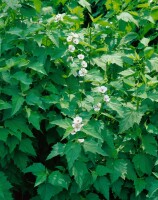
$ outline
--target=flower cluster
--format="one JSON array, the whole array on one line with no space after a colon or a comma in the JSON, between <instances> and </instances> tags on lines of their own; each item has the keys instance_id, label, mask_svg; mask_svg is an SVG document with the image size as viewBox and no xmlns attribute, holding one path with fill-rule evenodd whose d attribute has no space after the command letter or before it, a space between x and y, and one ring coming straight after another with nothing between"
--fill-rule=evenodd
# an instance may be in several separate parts
<instances>
[{"instance_id":1,"label":"flower cluster","mask_svg":"<svg viewBox=\"0 0 158 200\"><path fill-rule=\"evenodd\" d=\"M70 33L70 35L68 35L67 39L66 39L69 45L68 46L68 50L69 52L73 52L77 49L75 48L77 47L73 46L79 44L79 35L76 33ZM87 73L87 69L85 69L87 66L87 62L83 59L86 57L82 54L78 54L77 57L80 63L81 67L81 68L78 73L78 75L82 77L86 75ZM73 57L71 56L69 56L67 60L68 61L72 61L73 63Z\"/></svg>"},{"instance_id":2,"label":"flower cluster","mask_svg":"<svg viewBox=\"0 0 158 200\"><path fill-rule=\"evenodd\" d=\"M75 135L76 133L76 132L80 131L83 125L82 120L82 118L78 116L76 116L73 120L72 126L73 128L73 132L70 134Z\"/></svg>"},{"instance_id":3,"label":"flower cluster","mask_svg":"<svg viewBox=\"0 0 158 200\"><path fill-rule=\"evenodd\" d=\"M54 21L56 22L63 21L63 15L61 14L57 14L55 17Z\"/></svg>"},{"instance_id":4,"label":"flower cluster","mask_svg":"<svg viewBox=\"0 0 158 200\"><path fill-rule=\"evenodd\" d=\"M87 74L87 70L85 69L87 66L87 62L83 59L86 57L82 54L80 54L77 56L78 58L81 62L81 69L79 71L79 76L85 76Z\"/></svg>"},{"instance_id":5,"label":"flower cluster","mask_svg":"<svg viewBox=\"0 0 158 200\"><path fill-rule=\"evenodd\" d=\"M98 92L103 93L101 94L105 94L106 91L107 93L107 87L103 86L101 86L97 88ZM108 103L110 101L110 97L108 95L104 95L104 98L103 98L106 103Z\"/></svg>"},{"instance_id":6,"label":"flower cluster","mask_svg":"<svg viewBox=\"0 0 158 200\"><path fill-rule=\"evenodd\" d=\"M100 94L104 94L103 100L107 103L110 101L110 97L106 94L105 94L107 91L108 90L107 87L103 86L99 86L98 88L97 86L97 92L102 93ZM101 103L97 103L99 104L93 106L94 111L99 111L101 108Z\"/></svg>"},{"instance_id":7,"label":"flower cluster","mask_svg":"<svg viewBox=\"0 0 158 200\"><path fill-rule=\"evenodd\" d=\"M70 45L69 43L68 49L70 52L74 52L75 50L75 46L73 44L79 44L79 35L76 33L70 33L70 34L67 38L67 42L70 43L71 43Z\"/></svg>"}]
</instances>

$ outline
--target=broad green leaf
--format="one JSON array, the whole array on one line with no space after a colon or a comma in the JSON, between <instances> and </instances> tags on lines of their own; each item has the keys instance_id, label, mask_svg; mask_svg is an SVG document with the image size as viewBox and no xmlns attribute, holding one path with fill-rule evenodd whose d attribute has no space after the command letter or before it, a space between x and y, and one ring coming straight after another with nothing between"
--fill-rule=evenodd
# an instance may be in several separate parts
<instances>
[{"instance_id":1,"label":"broad green leaf","mask_svg":"<svg viewBox=\"0 0 158 200\"><path fill-rule=\"evenodd\" d=\"M12 187L10 183L4 173L0 171L0 178L1 176L0 185L0 199L3 200L13 200L10 190Z\"/></svg>"},{"instance_id":2,"label":"broad green leaf","mask_svg":"<svg viewBox=\"0 0 158 200\"><path fill-rule=\"evenodd\" d=\"M30 123L38 130L40 130L40 123L42 119L41 120L41 115L38 113L34 111L31 111L29 116L28 119L29 123Z\"/></svg>"},{"instance_id":3,"label":"broad green leaf","mask_svg":"<svg viewBox=\"0 0 158 200\"><path fill-rule=\"evenodd\" d=\"M149 67L150 71L156 70L154 71L158 72L158 58L156 57L154 57L149 60L147 60L147 66Z\"/></svg>"},{"instance_id":4,"label":"broad green leaf","mask_svg":"<svg viewBox=\"0 0 158 200\"><path fill-rule=\"evenodd\" d=\"M102 194L104 194L102 195L106 198L105 199L109 200L109 187L110 183L108 179L104 176L105 177L98 177L94 184L95 189Z\"/></svg>"},{"instance_id":5,"label":"broad green leaf","mask_svg":"<svg viewBox=\"0 0 158 200\"><path fill-rule=\"evenodd\" d=\"M155 193L157 193L158 189L158 180L157 179L155 180L151 182L150 181L150 185L148 189L149 193L148 192L148 196L151 200L154 196L155 197ZM153 198L155 199L157 198ZM157 195L156 194L156 196L157 196Z\"/></svg>"},{"instance_id":6,"label":"broad green leaf","mask_svg":"<svg viewBox=\"0 0 158 200\"><path fill-rule=\"evenodd\" d=\"M139 22L135 19L134 18L130 13L126 12L122 12L121 14L117 16L118 21L119 20L122 20L126 22L132 22L138 26L139 26L138 23Z\"/></svg>"},{"instance_id":7,"label":"broad green leaf","mask_svg":"<svg viewBox=\"0 0 158 200\"><path fill-rule=\"evenodd\" d=\"M100 131L98 131L95 125L90 122L86 125L84 127L83 125L82 132L83 132L90 136L91 136L98 139L102 140L102 135L101 137Z\"/></svg>"},{"instance_id":8,"label":"broad green leaf","mask_svg":"<svg viewBox=\"0 0 158 200\"><path fill-rule=\"evenodd\" d=\"M24 133L30 137L34 137L25 120L22 116L20 117L16 117L9 120L6 120L5 123L5 127L9 129L7 130L11 130L8 132L12 135L15 135L20 141L21 139L21 134Z\"/></svg>"},{"instance_id":9,"label":"broad green leaf","mask_svg":"<svg viewBox=\"0 0 158 200\"><path fill-rule=\"evenodd\" d=\"M125 179L127 172L127 164L126 160L121 159L115 160L109 159L107 162L107 167L108 167L110 171L110 176L112 184L113 183L120 177L124 179Z\"/></svg>"},{"instance_id":10,"label":"broad green leaf","mask_svg":"<svg viewBox=\"0 0 158 200\"><path fill-rule=\"evenodd\" d=\"M57 187L52 185L49 183L46 182L44 183L40 185L39 184L38 191L39 196L40 194L41 200L51 200L52 197L56 195L63 190L62 189L61 187Z\"/></svg>"},{"instance_id":11,"label":"broad green leaf","mask_svg":"<svg viewBox=\"0 0 158 200\"><path fill-rule=\"evenodd\" d=\"M18 141L17 137L13 136L9 136L7 140L7 143L6 143L9 149L9 151L11 154L19 143L19 139Z\"/></svg>"},{"instance_id":12,"label":"broad green leaf","mask_svg":"<svg viewBox=\"0 0 158 200\"><path fill-rule=\"evenodd\" d=\"M86 0L79 0L79 2L78 3L85 8L87 8L87 9L91 14L91 4Z\"/></svg>"},{"instance_id":13,"label":"broad green leaf","mask_svg":"<svg viewBox=\"0 0 158 200\"><path fill-rule=\"evenodd\" d=\"M97 194L93 193L89 193L86 197L87 200L100 200L99 196Z\"/></svg>"},{"instance_id":14,"label":"broad green leaf","mask_svg":"<svg viewBox=\"0 0 158 200\"><path fill-rule=\"evenodd\" d=\"M136 197L137 196L146 188L146 181L142 178L138 178L134 180L135 189L136 193Z\"/></svg>"},{"instance_id":15,"label":"broad green leaf","mask_svg":"<svg viewBox=\"0 0 158 200\"><path fill-rule=\"evenodd\" d=\"M34 164L30 166L23 170L24 173L28 173L30 172L37 177L36 178L35 186L37 186L41 184L46 181L48 173L47 175L47 171L44 165L40 163L34 163Z\"/></svg>"},{"instance_id":16,"label":"broad green leaf","mask_svg":"<svg viewBox=\"0 0 158 200\"><path fill-rule=\"evenodd\" d=\"M12 76L12 77L24 84L26 85L30 85L32 82L32 78L29 77L25 72L21 71L17 72Z\"/></svg>"},{"instance_id":17,"label":"broad green leaf","mask_svg":"<svg viewBox=\"0 0 158 200\"><path fill-rule=\"evenodd\" d=\"M28 156L24 153L20 151L16 151L14 154L14 159L13 159L16 166L21 170L25 169L27 166L27 162L28 164L29 160Z\"/></svg>"},{"instance_id":18,"label":"broad green leaf","mask_svg":"<svg viewBox=\"0 0 158 200\"><path fill-rule=\"evenodd\" d=\"M41 11L41 7L42 3L41 0L33 0L34 4L34 6L37 12L40 12Z\"/></svg>"},{"instance_id":19,"label":"broad green leaf","mask_svg":"<svg viewBox=\"0 0 158 200\"><path fill-rule=\"evenodd\" d=\"M8 137L9 131L7 129L3 128L0 127L0 140L6 142Z\"/></svg>"},{"instance_id":20,"label":"broad green leaf","mask_svg":"<svg viewBox=\"0 0 158 200\"><path fill-rule=\"evenodd\" d=\"M152 7L151 11L151 15L154 20L158 20L158 6L153 6L155 7Z\"/></svg>"},{"instance_id":21,"label":"broad green leaf","mask_svg":"<svg viewBox=\"0 0 158 200\"><path fill-rule=\"evenodd\" d=\"M42 74L47 75L47 74L44 68L44 64L40 62L36 61L29 63L28 67L37 72L42 73Z\"/></svg>"},{"instance_id":22,"label":"broad green leaf","mask_svg":"<svg viewBox=\"0 0 158 200\"><path fill-rule=\"evenodd\" d=\"M103 176L110 172L110 171L106 166L102 165L97 165L96 170L97 175L99 176Z\"/></svg>"},{"instance_id":23,"label":"broad green leaf","mask_svg":"<svg viewBox=\"0 0 158 200\"><path fill-rule=\"evenodd\" d=\"M85 152L90 152L96 154L96 153L101 155L104 156L108 156L106 152L102 150L101 145L100 145L96 142L92 140L90 141L85 141L83 145Z\"/></svg>"},{"instance_id":24,"label":"broad green leaf","mask_svg":"<svg viewBox=\"0 0 158 200\"><path fill-rule=\"evenodd\" d=\"M136 73L131 69L127 69L127 70L122 71L118 74L120 74L125 77L130 76Z\"/></svg>"},{"instance_id":25,"label":"broad green leaf","mask_svg":"<svg viewBox=\"0 0 158 200\"><path fill-rule=\"evenodd\" d=\"M123 44L127 45L125 44L130 43L138 38L138 34L134 32L131 32L129 33L122 38L120 42L120 45L125 45Z\"/></svg>"},{"instance_id":26,"label":"broad green leaf","mask_svg":"<svg viewBox=\"0 0 158 200\"><path fill-rule=\"evenodd\" d=\"M2 100L0 100L0 110L8 109L11 108L11 104L9 104L9 103Z\"/></svg>"},{"instance_id":27,"label":"broad green leaf","mask_svg":"<svg viewBox=\"0 0 158 200\"><path fill-rule=\"evenodd\" d=\"M12 97L12 113L11 114L12 116L18 112L22 106L24 102L24 98L22 96L16 95Z\"/></svg>"},{"instance_id":28,"label":"broad green leaf","mask_svg":"<svg viewBox=\"0 0 158 200\"><path fill-rule=\"evenodd\" d=\"M73 167L72 166L74 165L75 160L77 160L81 152L81 145L78 143L74 143L70 142L66 144L65 149L65 153L69 169Z\"/></svg>"},{"instance_id":29,"label":"broad green leaf","mask_svg":"<svg viewBox=\"0 0 158 200\"><path fill-rule=\"evenodd\" d=\"M140 171L145 174L150 175L152 171L152 165L153 165L151 160L149 156L145 154L138 154L134 156L132 161L133 161L136 171ZM145 164L142 164L143 163Z\"/></svg>"},{"instance_id":30,"label":"broad green leaf","mask_svg":"<svg viewBox=\"0 0 158 200\"><path fill-rule=\"evenodd\" d=\"M53 42L54 45L55 43L56 47L59 47L59 34L58 36L57 32L52 32L54 33L49 34L51 33L47 33L48 38Z\"/></svg>"},{"instance_id":31,"label":"broad green leaf","mask_svg":"<svg viewBox=\"0 0 158 200\"><path fill-rule=\"evenodd\" d=\"M123 67L123 61L121 55L114 53L116 54L106 55L101 56L101 60L104 62L108 63L109 64L115 64L121 67Z\"/></svg>"},{"instance_id":32,"label":"broad green leaf","mask_svg":"<svg viewBox=\"0 0 158 200\"><path fill-rule=\"evenodd\" d=\"M149 135L142 135L142 142L143 148L146 154L147 153L151 155L156 156L157 156L157 142L154 136L147 134Z\"/></svg>"},{"instance_id":33,"label":"broad green leaf","mask_svg":"<svg viewBox=\"0 0 158 200\"><path fill-rule=\"evenodd\" d=\"M52 158L57 156L60 155L62 156L64 153L65 144L59 143L56 144L52 147L52 151L50 153L47 158L47 160L52 159Z\"/></svg>"},{"instance_id":34,"label":"broad green leaf","mask_svg":"<svg viewBox=\"0 0 158 200\"><path fill-rule=\"evenodd\" d=\"M80 161L75 161L74 166L72 168L72 173L74 176L74 178L77 184L78 184L81 189L85 180L86 175L89 173L87 168L86 164Z\"/></svg>"},{"instance_id":35,"label":"broad green leaf","mask_svg":"<svg viewBox=\"0 0 158 200\"><path fill-rule=\"evenodd\" d=\"M69 184L70 182L70 180L67 176L63 175L60 171L54 171L49 175L48 180L48 182L53 185L56 186L62 187L63 188L68 189Z\"/></svg>"},{"instance_id":36,"label":"broad green leaf","mask_svg":"<svg viewBox=\"0 0 158 200\"><path fill-rule=\"evenodd\" d=\"M66 118L67 119L61 119L50 122L50 123L58 126L64 129L66 129L70 127L72 127L72 121L70 119Z\"/></svg>"},{"instance_id":37,"label":"broad green leaf","mask_svg":"<svg viewBox=\"0 0 158 200\"><path fill-rule=\"evenodd\" d=\"M133 110L129 110L125 112L124 115L123 119L120 120L120 125L119 132L121 133L129 129L130 128L132 128L135 123L139 125L140 122L143 115L144 114L139 111Z\"/></svg>"},{"instance_id":38,"label":"broad green leaf","mask_svg":"<svg viewBox=\"0 0 158 200\"><path fill-rule=\"evenodd\" d=\"M34 148L30 139L26 138L27 139L24 139L20 142L19 149L20 150L25 153L29 154L33 156L36 156L36 153Z\"/></svg>"}]
</instances>

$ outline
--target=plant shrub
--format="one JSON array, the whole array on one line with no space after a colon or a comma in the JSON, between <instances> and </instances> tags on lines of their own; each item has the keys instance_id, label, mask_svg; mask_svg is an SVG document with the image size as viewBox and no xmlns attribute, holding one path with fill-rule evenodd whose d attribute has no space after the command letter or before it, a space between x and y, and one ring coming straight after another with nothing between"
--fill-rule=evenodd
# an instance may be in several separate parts
<instances>
[{"instance_id":1,"label":"plant shrub","mask_svg":"<svg viewBox=\"0 0 158 200\"><path fill-rule=\"evenodd\" d=\"M158 50L157 46L158 32L158 6L156 1L140 0L136 1L124 0L82 0L76 1L61 0L55 1L25 0L2 0L0 6L0 94L0 185L0 200L20 199L43 200L97 200L101 199L142 200L147 199L156 200L158 195L158 162L157 157L158 123L158 88Z\"/></svg>"}]
</instances>

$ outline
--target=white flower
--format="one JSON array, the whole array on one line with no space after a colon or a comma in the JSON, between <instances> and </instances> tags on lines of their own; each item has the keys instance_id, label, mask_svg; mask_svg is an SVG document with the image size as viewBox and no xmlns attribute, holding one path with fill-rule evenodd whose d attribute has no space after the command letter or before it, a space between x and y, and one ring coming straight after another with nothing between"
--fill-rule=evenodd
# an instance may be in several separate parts
<instances>
[{"instance_id":1,"label":"white flower","mask_svg":"<svg viewBox=\"0 0 158 200\"><path fill-rule=\"evenodd\" d=\"M53 10L52 11L52 7L48 6L49 7L43 7L42 10L44 14L51 14Z\"/></svg>"},{"instance_id":2,"label":"white flower","mask_svg":"<svg viewBox=\"0 0 158 200\"><path fill-rule=\"evenodd\" d=\"M97 103L99 104L93 106L94 110L95 111L99 111L101 108L101 103Z\"/></svg>"},{"instance_id":3,"label":"white flower","mask_svg":"<svg viewBox=\"0 0 158 200\"><path fill-rule=\"evenodd\" d=\"M73 40L74 45L75 44L79 44L79 40L76 38L74 39Z\"/></svg>"},{"instance_id":4,"label":"white flower","mask_svg":"<svg viewBox=\"0 0 158 200\"><path fill-rule=\"evenodd\" d=\"M87 70L85 68L81 68L81 70L79 70L79 76L81 76L81 77L86 75L87 74Z\"/></svg>"},{"instance_id":5,"label":"white flower","mask_svg":"<svg viewBox=\"0 0 158 200\"><path fill-rule=\"evenodd\" d=\"M104 101L108 103L110 101L110 97L108 95L104 95Z\"/></svg>"},{"instance_id":6,"label":"white flower","mask_svg":"<svg viewBox=\"0 0 158 200\"><path fill-rule=\"evenodd\" d=\"M73 127L75 132L80 131L83 125L84 124L78 123L79 124L75 123L77 124L73 123L72 126Z\"/></svg>"},{"instance_id":7,"label":"white flower","mask_svg":"<svg viewBox=\"0 0 158 200\"><path fill-rule=\"evenodd\" d=\"M84 55L83 54L79 54L78 57L78 59L83 60L84 59Z\"/></svg>"},{"instance_id":8,"label":"white flower","mask_svg":"<svg viewBox=\"0 0 158 200\"><path fill-rule=\"evenodd\" d=\"M55 21L54 19L55 22L62 21L63 21L63 15L61 14L57 14L55 17Z\"/></svg>"},{"instance_id":9,"label":"white flower","mask_svg":"<svg viewBox=\"0 0 158 200\"><path fill-rule=\"evenodd\" d=\"M73 135L77 134L76 133L76 131L74 130L70 133Z\"/></svg>"},{"instance_id":10,"label":"white flower","mask_svg":"<svg viewBox=\"0 0 158 200\"><path fill-rule=\"evenodd\" d=\"M81 63L82 67L86 68L87 66L87 62L83 60Z\"/></svg>"},{"instance_id":11,"label":"white flower","mask_svg":"<svg viewBox=\"0 0 158 200\"><path fill-rule=\"evenodd\" d=\"M73 33L71 32L72 37L77 38L79 38L79 35L77 33Z\"/></svg>"},{"instance_id":12,"label":"white flower","mask_svg":"<svg viewBox=\"0 0 158 200\"><path fill-rule=\"evenodd\" d=\"M103 93L105 93L107 91L107 87L103 86L101 86L97 88L98 90L98 92Z\"/></svg>"},{"instance_id":13,"label":"white flower","mask_svg":"<svg viewBox=\"0 0 158 200\"><path fill-rule=\"evenodd\" d=\"M67 42L71 42L73 38L72 36L68 36L67 38Z\"/></svg>"},{"instance_id":14,"label":"white flower","mask_svg":"<svg viewBox=\"0 0 158 200\"><path fill-rule=\"evenodd\" d=\"M72 62L73 62L73 58L74 57L70 56L67 58L67 62L71 61Z\"/></svg>"},{"instance_id":15,"label":"white flower","mask_svg":"<svg viewBox=\"0 0 158 200\"><path fill-rule=\"evenodd\" d=\"M68 48L68 49L70 52L74 52L75 51L75 47L73 45L69 45Z\"/></svg>"},{"instance_id":16,"label":"white flower","mask_svg":"<svg viewBox=\"0 0 158 200\"><path fill-rule=\"evenodd\" d=\"M73 123L76 124L80 124L82 121L82 117L77 116L73 119Z\"/></svg>"},{"instance_id":17,"label":"white flower","mask_svg":"<svg viewBox=\"0 0 158 200\"><path fill-rule=\"evenodd\" d=\"M84 139L78 139L78 142L83 143L84 141Z\"/></svg>"}]
</instances>

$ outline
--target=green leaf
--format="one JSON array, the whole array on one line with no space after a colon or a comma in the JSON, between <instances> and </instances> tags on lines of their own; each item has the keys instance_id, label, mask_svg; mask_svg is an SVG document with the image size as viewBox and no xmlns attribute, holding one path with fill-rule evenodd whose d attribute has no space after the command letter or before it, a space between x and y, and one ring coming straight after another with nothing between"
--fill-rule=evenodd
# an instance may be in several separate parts
<instances>
[{"instance_id":1,"label":"green leaf","mask_svg":"<svg viewBox=\"0 0 158 200\"><path fill-rule=\"evenodd\" d=\"M141 178L138 178L134 180L134 183L136 194L137 197L146 187L146 181L145 180Z\"/></svg>"},{"instance_id":2,"label":"green leaf","mask_svg":"<svg viewBox=\"0 0 158 200\"><path fill-rule=\"evenodd\" d=\"M108 167L110 171L110 176L112 184L113 183L120 177L124 179L125 179L125 177L127 173L127 164L126 160L121 159L115 160L109 159L107 162L107 167Z\"/></svg>"},{"instance_id":3,"label":"green leaf","mask_svg":"<svg viewBox=\"0 0 158 200\"><path fill-rule=\"evenodd\" d=\"M56 47L60 48L59 47L59 34L56 32L50 32L52 33L47 33L48 38L56 45Z\"/></svg>"},{"instance_id":4,"label":"green leaf","mask_svg":"<svg viewBox=\"0 0 158 200\"><path fill-rule=\"evenodd\" d=\"M102 195L106 198L105 199L109 200L109 187L110 183L108 179L104 176L105 177L98 177L94 184L95 189L102 194L104 194Z\"/></svg>"},{"instance_id":5,"label":"green leaf","mask_svg":"<svg viewBox=\"0 0 158 200\"><path fill-rule=\"evenodd\" d=\"M47 183L44 183L40 185L39 184L38 191L39 196L40 194L41 200L51 200L52 197L56 195L63 190L62 189L61 187L57 187L52 185L51 184L46 182Z\"/></svg>"},{"instance_id":6,"label":"green leaf","mask_svg":"<svg viewBox=\"0 0 158 200\"><path fill-rule=\"evenodd\" d=\"M144 152L157 157L157 142L154 137L155 136L149 135L142 135L142 141L143 149L146 151Z\"/></svg>"},{"instance_id":7,"label":"green leaf","mask_svg":"<svg viewBox=\"0 0 158 200\"><path fill-rule=\"evenodd\" d=\"M70 179L66 178L68 177L60 173L62 172L59 171L54 171L49 175L48 180L48 182L53 185L56 186L62 187L63 188L68 189L69 183L70 183Z\"/></svg>"},{"instance_id":8,"label":"green leaf","mask_svg":"<svg viewBox=\"0 0 158 200\"><path fill-rule=\"evenodd\" d=\"M98 145L100 144L96 142L91 140L92 141L85 141L83 145L85 152L90 152L96 154L96 153L102 155L103 156L107 156L106 152L101 149L101 145Z\"/></svg>"},{"instance_id":9,"label":"green leaf","mask_svg":"<svg viewBox=\"0 0 158 200\"><path fill-rule=\"evenodd\" d=\"M14 155L14 159L13 159L16 166L21 170L25 169L27 166L27 164L29 160L28 156L24 153L19 151L15 151Z\"/></svg>"},{"instance_id":10,"label":"green leaf","mask_svg":"<svg viewBox=\"0 0 158 200\"><path fill-rule=\"evenodd\" d=\"M41 120L41 115L38 113L34 111L31 111L29 116L28 119L29 123L30 123L38 130L40 130L40 123L42 119Z\"/></svg>"},{"instance_id":11,"label":"green leaf","mask_svg":"<svg viewBox=\"0 0 158 200\"><path fill-rule=\"evenodd\" d=\"M109 174L109 169L106 167L102 165L97 165L96 170L97 175L99 176L103 176L107 174L108 172Z\"/></svg>"},{"instance_id":12,"label":"green leaf","mask_svg":"<svg viewBox=\"0 0 158 200\"><path fill-rule=\"evenodd\" d=\"M0 178L1 176L0 185L0 199L3 200L13 200L10 190L12 187L10 183L7 179L7 178L4 173L0 171Z\"/></svg>"},{"instance_id":13,"label":"green leaf","mask_svg":"<svg viewBox=\"0 0 158 200\"><path fill-rule=\"evenodd\" d=\"M148 192L148 197L151 199L153 197L155 197L155 193L157 193L158 189L158 180L153 180L155 181L150 182L150 185L148 189L149 193ZM156 196L157 196L157 195L156 194ZM156 198L154 198L154 199L155 199Z\"/></svg>"},{"instance_id":14,"label":"green leaf","mask_svg":"<svg viewBox=\"0 0 158 200\"><path fill-rule=\"evenodd\" d=\"M55 144L52 148L52 150L50 154L48 155L47 160L52 159L52 158L57 156L60 155L62 156L64 153L65 145L61 143L59 143Z\"/></svg>"},{"instance_id":15,"label":"green leaf","mask_svg":"<svg viewBox=\"0 0 158 200\"><path fill-rule=\"evenodd\" d=\"M12 77L24 84L26 85L30 85L32 82L32 78L29 77L25 72L21 71L17 72L12 76Z\"/></svg>"},{"instance_id":16,"label":"green leaf","mask_svg":"<svg viewBox=\"0 0 158 200\"><path fill-rule=\"evenodd\" d=\"M120 45L125 45L123 44L127 45L125 44L130 43L133 41L138 38L138 34L134 32L131 32L129 33L122 38L120 42Z\"/></svg>"},{"instance_id":17,"label":"green leaf","mask_svg":"<svg viewBox=\"0 0 158 200\"><path fill-rule=\"evenodd\" d=\"M72 127L72 122L68 117L67 119L63 119L57 120L50 122L50 123L58 126L64 129L66 129L70 127Z\"/></svg>"},{"instance_id":18,"label":"green leaf","mask_svg":"<svg viewBox=\"0 0 158 200\"><path fill-rule=\"evenodd\" d=\"M123 63L122 56L116 53L115 54L107 55L105 55L101 56L101 60L106 63L111 64L111 63L114 64L119 65L117 66L123 67Z\"/></svg>"},{"instance_id":19,"label":"green leaf","mask_svg":"<svg viewBox=\"0 0 158 200\"><path fill-rule=\"evenodd\" d=\"M138 154L134 156L132 161L133 161L136 171L140 171L145 174L150 175L152 171L152 164L153 166L151 159L147 156L149 155L142 154ZM143 163L145 164L142 164Z\"/></svg>"},{"instance_id":20,"label":"green leaf","mask_svg":"<svg viewBox=\"0 0 158 200\"><path fill-rule=\"evenodd\" d=\"M32 62L28 65L28 67L37 72L41 73L45 75L47 75L46 71L45 71L43 63L36 61Z\"/></svg>"},{"instance_id":21,"label":"green leaf","mask_svg":"<svg viewBox=\"0 0 158 200\"><path fill-rule=\"evenodd\" d=\"M121 14L117 16L118 21L119 20L122 20L126 22L132 22L138 26L139 26L137 20L135 20L133 16L127 12L122 12Z\"/></svg>"},{"instance_id":22,"label":"green leaf","mask_svg":"<svg viewBox=\"0 0 158 200\"><path fill-rule=\"evenodd\" d=\"M86 175L89 173L87 168L86 164L80 161L75 161L74 165L72 169L72 173L74 176L74 178L76 182L79 186L81 189L83 185L85 180Z\"/></svg>"},{"instance_id":23,"label":"green leaf","mask_svg":"<svg viewBox=\"0 0 158 200\"><path fill-rule=\"evenodd\" d=\"M66 144L65 149L65 153L68 164L69 169L72 168L73 164L74 164L75 160L77 160L81 152L81 147L79 143L74 143L70 142Z\"/></svg>"},{"instance_id":24,"label":"green leaf","mask_svg":"<svg viewBox=\"0 0 158 200\"><path fill-rule=\"evenodd\" d=\"M25 153L27 153L33 156L36 156L36 153L34 148L30 139L26 138L27 139L23 139L20 143L19 150L20 150Z\"/></svg>"},{"instance_id":25,"label":"green leaf","mask_svg":"<svg viewBox=\"0 0 158 200\"><path fill-rule=\"evenodd\" d=\"M44 165L40 163L34 163L34 164L30 166L23 170L24 173L28 173L30 172L37 177L36 178L35 186L37 186L41 184L46 181L47 177L47 171Z\"/></svg>"},{"instance_id":26,"label":"green leaf","mask_svg":"<svg viewBox=\"0 0 158 200\"><path fill-rule=\"evenodd\" d=\"M127 130L132 127L133 127L133 126L135 123L139 125L140 122L143 115L144 114L139 111L133 110L129 110L125 112L124 115L123 119L120 120L120 125L119 132L121 133Z\"/></svg>"},{"instance_id":27,"label":"green leaf","mask_svg":"<svg viewBox=\"0 0 158 200\"><path fill-rule=\"evenodd\" d=\"M85 8L87 8L87 9L91 14L91 4L87 2L89 1L83 0L79 0L79 2L78 3Z\"/></svg>"},{"instance_id":28,"label":"green leaf","mask_svg":"<svg viewBox=\"0 0 158 200\"><path fill-rule=\"evenodd\" d=\"M125 77L130 76L134 74L135 74L135 72L129 68L129 69L123 71L118 74L120 74Z\"/></svg>"},{"instance_id":29,"label":"green leaf","mask_svg":"<svg viewBox=\"0 0 158 200\"><path fill-rule=\"evenodd\" d=\"M9 129L10 130L9 133L16 136L20 141L21 139L21 134L24 133L30 137L34 137L31 131L27 125L25 119L22 117L15 117L15 118L8 120L5 121L5 127Z\"/></svg>"},{"instance_id":30,"label":"green leaf","mask_svg":"<svg viewBox=\"0 0 158 200\"><path fill-rule=\"evenodd\" d=\"M83 132L90 136L91 136L98 139L102 140L102 135L101 137L100 131L98 131L94 123L93 122L89 122L89 123L84 126L83 125L82 132Z\"/></svg>"},{"instance_id":31,"label":"green leaf","mask_svg":"<svg viewBox=\"0 0 158 200\"><path fill-rule=\"evenodd\" d=\"M12 113L11 114L12 116L18 112L22 106L24 102L24 98L22 96L16 95L12 97Z\"/></svg>"},{"instance_id":32,"label":"green leaf","mask_svg":"<svg viewBox=\"0 0 158 200\"><path fill-rule=\"evenodd\" d=\"M33 0L34 4L34 6L37 12L40 12L41 11L41 7L42 3L41 0Z\"/></svg>"},{"instance_id":33,"label":"green leaf","mask_svg":"<svg viewBox=\"0 0 158 200\"><path fill-rule=\"evenodd\" d=\"M0 127L0 140L6 142L8 137L9 131L7 129L3 128Z\"/></svg>"},{"instance_id":34,"label":"green leaf","mask_svg":"<svg viewBox=\"0 0 158 200\"><path fill-rule=\"evenodd\" d=\"M97 194L93 193L89 193L86 197L87 200L100 200L99 196Z\"/></svg>"},{"instance_id":35,"label":"green leaf","mask_svg":"<svg viewBox=\"0 0 158 200\"><path fill-rule=\"evenodd\" d=\"M11 108L11 105L8 103L2 100L0 100L0 110L2 110L6 109Z\"/></svg>"},{"instance_id":36,"label":"green leaf","mask_svg":"<svg viewBox=\"0 0 158 200\"><path fill-rule=\"evenodd\" d=\"M156 57L154 57L149 60L147 60L146 64L147 62L147 65L151 71L156 70L154 71L158 72L158 58Z\"/></svg>"},{"instance_id":37,"label":"green leaf","mask_svg":"<svg viewBox=\"0 0 158 200\"><path fill-rule=\"evenodd\" d=\"M9 136L7 140L7 143L6 143L9 149L9 151L11 154L19 143L19 139L18 141L17 137L13 136Z\"/></svg>"}]
</instances>

